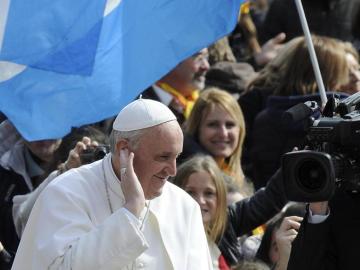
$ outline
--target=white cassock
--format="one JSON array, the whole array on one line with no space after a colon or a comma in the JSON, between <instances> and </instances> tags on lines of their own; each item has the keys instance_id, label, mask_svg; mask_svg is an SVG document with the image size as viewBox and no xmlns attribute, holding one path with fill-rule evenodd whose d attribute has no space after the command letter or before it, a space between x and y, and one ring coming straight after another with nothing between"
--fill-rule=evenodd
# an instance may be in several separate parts
<instances>
[{"instance_id":1,"label":"white cassock","mask_svg":"<svg viewBox=\"0 0 360 270\"><path fill-rule=\"evenodd\" d=\"M38 270L53 269L90 270L133 269L168 270L172 269L181 270L191 269L201 270L212 269L211 261L199 207L195 201L181 189L168 182L164 186L162 195L150 201L149 210L145 208L139 221L123 207L124 197L118 180L112 168L110 154L102 160L67 172L56 179L42 192L35 205L25 229L13 266L12 270Z\"/></svg>"}]
</instances>

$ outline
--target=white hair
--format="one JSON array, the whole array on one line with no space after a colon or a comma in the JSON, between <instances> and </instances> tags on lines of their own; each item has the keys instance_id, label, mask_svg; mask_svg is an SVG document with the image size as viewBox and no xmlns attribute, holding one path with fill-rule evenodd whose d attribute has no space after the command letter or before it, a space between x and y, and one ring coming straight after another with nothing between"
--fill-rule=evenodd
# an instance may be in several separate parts
<instances>
[{"instance_id":1,"label":"white hair","mask_svg":"<svg viewBox=\"0 0 360 270\"><path fill-rule=\"evenodd\" d=\"M112 130L111 134L110 135L110 150L112 154L114 154L116 150L116 146L117 142L121 139L124 139L128 141L130 147L134 149L136 149L138 145L138 143L142 135L143 135L147 132L149 128L144 128L146 129L142 129L131 131L122 131Z\"/></svg>"}]
</instances>

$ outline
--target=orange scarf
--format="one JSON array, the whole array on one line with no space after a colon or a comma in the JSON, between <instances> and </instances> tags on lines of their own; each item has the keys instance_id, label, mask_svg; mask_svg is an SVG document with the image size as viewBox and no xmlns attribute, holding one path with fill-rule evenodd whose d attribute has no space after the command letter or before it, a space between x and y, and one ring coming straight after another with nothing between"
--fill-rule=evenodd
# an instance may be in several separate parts
<instances>
[{"instance_id":1,"label":"orange scarf","mask_svg":"<svg viewBox=\"0 0 360 270\"><path fill-rule=\"evenodd\" d=\"M183 114L186 120L188 118L195 103L199 96L199 91L197 90L192 92L190 96L186 96L186 97L179 92L168 84L159 82L159 83L155 84L157 85L166 92L170 93L178 104L183 108Z\"/></svg>"},{"instance_id":2,"label":"orange scarf","mask_svg":"<svg viewBox=\"0 0 360 270\"><path fill-rule=\"evenodd\" d=\"M251 5L250 1L246 1L248 2L243 3L240 8L240 14L249 14L250 12L250 5Z\"/></svg>"}]
</instances>

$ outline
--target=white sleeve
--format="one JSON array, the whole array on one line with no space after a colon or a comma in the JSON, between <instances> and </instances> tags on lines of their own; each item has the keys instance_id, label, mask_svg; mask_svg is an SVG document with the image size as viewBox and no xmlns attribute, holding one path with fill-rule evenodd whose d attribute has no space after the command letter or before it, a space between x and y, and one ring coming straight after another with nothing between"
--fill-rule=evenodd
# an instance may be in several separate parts
<instances>
[{"instance_id":1,"label":"white sleeve","mask_svg":"<svg viewBox=\"0 0 360 270\"><path fill-rule=\"evenodd\" d=\"M138 218L132 213L127 209L125 208L123 208L123 210L125 214L128 218L134 225L135 223L137 227L140 228L141 226L141 224Z\"/></svg>"},{"instance_id":2,"label":"white sleeve","mask_svg":"<svg viewBox=\"0 0 360 270\"><path fill-rule=\"evenodd\" d=\"M109 218L99 227L81 236L78 241L69 246L64 255L56 258L49 268L51 270L94 270L114 268L114 266L119 269L131 263L145 251L148 246L145 238L139 229L139 225L137 220L130 216L125 208L121 208Z\"/></svg>"},{"instance_id":3,"label":"white sleeve","mask_svg":"<svg viewBox=\"0 0 360 270\"><path fill-rule=\"evenodd\" d=\"M130 264L148 248L148 244L143 234L139 228L138 222L127 213L125 208L121 208L106 218L95 226L94 221L98 216L92 214L95 207L103 200L95 197L91 204L79 194L78 189L74 188L69 193L50 185L39 197L36 202L24 231L13 265L13 270L21 270L25 269L34 270L97 270L120 269ZM101 207L97 211L101 211Z\"/></svg>"}]
</instances>

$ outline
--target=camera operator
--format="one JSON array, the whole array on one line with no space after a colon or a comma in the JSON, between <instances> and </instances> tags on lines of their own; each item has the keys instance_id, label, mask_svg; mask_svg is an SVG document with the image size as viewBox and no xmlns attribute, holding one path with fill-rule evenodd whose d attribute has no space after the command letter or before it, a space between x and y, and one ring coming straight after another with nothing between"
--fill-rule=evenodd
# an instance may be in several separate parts
<instances>
[{"instance_id":1,"label":"camera operator","mask_svg":"<svg viewBox=\"0 0 360 270\"><path fill-rule=\"evenodd\" d=\"M338 186L334 195L329 202L315 202L308 204L307 213L303 221L297 237L292 244L292 249L289 263L288 270L301 270L305 269L310 270L314 269L319 270L335 270L339 269L343 270L358 269L358 263L360 236L359 230L360 220L360 198L359 194L352 194Z\"/></svg>"}]
</instances>

